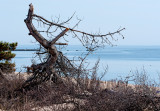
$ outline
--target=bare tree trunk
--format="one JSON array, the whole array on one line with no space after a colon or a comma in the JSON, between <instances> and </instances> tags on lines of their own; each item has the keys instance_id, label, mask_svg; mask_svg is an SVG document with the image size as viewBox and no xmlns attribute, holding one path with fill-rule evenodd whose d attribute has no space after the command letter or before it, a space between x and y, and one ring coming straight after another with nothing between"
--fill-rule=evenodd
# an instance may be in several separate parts
<instances>
[{"instance_id":1,"label":"bare tree trunk","mask_svg":"<svg viewBox=\"0 0 160 111\"><path fill-rule=\"evenodd\" d=\"M64 35L69 29L67 28L63 31L56 37L51 41L47 41L36 29L32 23L33 13L34 9L32 4L28 5L30 6L27 18L23 21L25 22L27 27L29 31L29 35L32 35L45 49L49 52L50 56L46 62L35 65L32 65L33 71L33 75L27 80L25 82L20 89L21 90L27 90L41 83L50 79L51 79L56 83L63 83L63 81L55 71L54 67L53 67L56 62L56 61L58 57L58 52L55 46L54 45L58 39Z\"/></svg>"}]
</instances>

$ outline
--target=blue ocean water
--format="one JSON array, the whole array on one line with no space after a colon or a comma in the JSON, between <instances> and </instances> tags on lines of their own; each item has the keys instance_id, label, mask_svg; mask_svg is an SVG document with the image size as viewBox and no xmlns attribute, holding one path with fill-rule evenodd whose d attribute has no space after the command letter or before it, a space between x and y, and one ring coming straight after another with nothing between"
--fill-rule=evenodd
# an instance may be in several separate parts
<instances>
[{"instance_id":1,"label":"blue ocean water","mask_svg":"<svg viewBox=\"0 0 160 111\"><path fill-rule=\"evenodd\" d=\"M106 46L106 47L98 49L98 50L89 55L87 59L90 64L88 68L89 68L93 67L95 62L99 59L100 59L99 73L103 72L104 71L104 67L108 66L108 71L103 80L109 80L117 78L125 77L129 75L134 75L137 70L140 71L144 69L151 79L157 80L159 79L160 69L160 46L116 46L112 47L110 46ZM13 59L13 63L14 61L16 65L16 71L24 71L23 67L28 66L32 64L31 60L36 56L35 51L13 51L16 55L17 56ZM79 56L84 56L86 53L86 49L81 46L77 45L73 45L75 46L69 46L63 49L62 49L64 54L70 59L75 58ZM31 49L36 48L39 46L24 45L22 46L18 46L17 50L18 49Z\"/></svg>"}]
</instances>

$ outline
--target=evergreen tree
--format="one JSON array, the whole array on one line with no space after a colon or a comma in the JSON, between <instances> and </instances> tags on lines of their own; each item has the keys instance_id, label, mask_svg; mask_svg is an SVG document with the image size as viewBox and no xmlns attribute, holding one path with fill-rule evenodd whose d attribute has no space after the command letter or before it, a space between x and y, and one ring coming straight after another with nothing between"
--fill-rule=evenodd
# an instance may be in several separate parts
<instances>
[{"instance_id":1,"label":"evergreen tree","mask_svg":"<svg viewBox=\"0 0 160 111\"><path fill-rule=\"evenodd\" d=\"M18 44L19 43L12 43L4 42L0 41L0 69L1 71L6 73L10 73L15 71L15 64L13 63L11 63L11 59L15 57L15 54L10 51L14 51L16 48Z\"/></svg>"}]
</instances>

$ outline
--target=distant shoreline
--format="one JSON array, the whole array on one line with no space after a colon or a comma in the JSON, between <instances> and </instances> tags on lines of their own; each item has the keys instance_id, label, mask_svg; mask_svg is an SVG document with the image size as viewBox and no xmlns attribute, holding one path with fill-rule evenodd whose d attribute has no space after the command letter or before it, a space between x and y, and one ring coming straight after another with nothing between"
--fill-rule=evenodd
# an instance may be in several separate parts
<instances>
[{"instance_id":1,"label":"distant shoreline","mask_svg":"<svg viewBox=\"0 0 160 111\"><path fill-rule=\"evenodd\" d=\"M16 49L13 51L38 51L38 49Z\"/></svg>"}]
</instances>

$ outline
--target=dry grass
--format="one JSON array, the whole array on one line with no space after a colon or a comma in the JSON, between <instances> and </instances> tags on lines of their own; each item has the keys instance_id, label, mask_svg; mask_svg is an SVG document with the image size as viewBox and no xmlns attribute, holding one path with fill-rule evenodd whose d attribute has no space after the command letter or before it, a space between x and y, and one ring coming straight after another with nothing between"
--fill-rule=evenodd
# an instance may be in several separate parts
<instances>
[{"instance_id":1,"label":"dry grass","mask_svg":"<svg viewBox=\"0 0 160 111\"><path fill-rule=\"evenodd\" d=\"M156 111L160 110L160 99L157 95L158 88L154 87L153 85L149 85L148 82L143 80L143 82L140 80L144 79L144 75L139 76L135 77L137 85L129 85L122 81L121 82L113 81L106 82L100 81L95 78L91 80L87 79L81 81L85 88L81 89L79 87L75 87L75 82L68 82L67 87L61 84L56 84L51 81L46 82L41 84L26 92L20 93L15 90L16 88L20 87L26 78L26 75L20 76L17 74L15 74L14 77L8 75L7 78L8 80L1 81L0 86L0 110L25 111L29 111L33 110L38 111L73 111L110 111Z\"/></svg>"}]
</instances>

